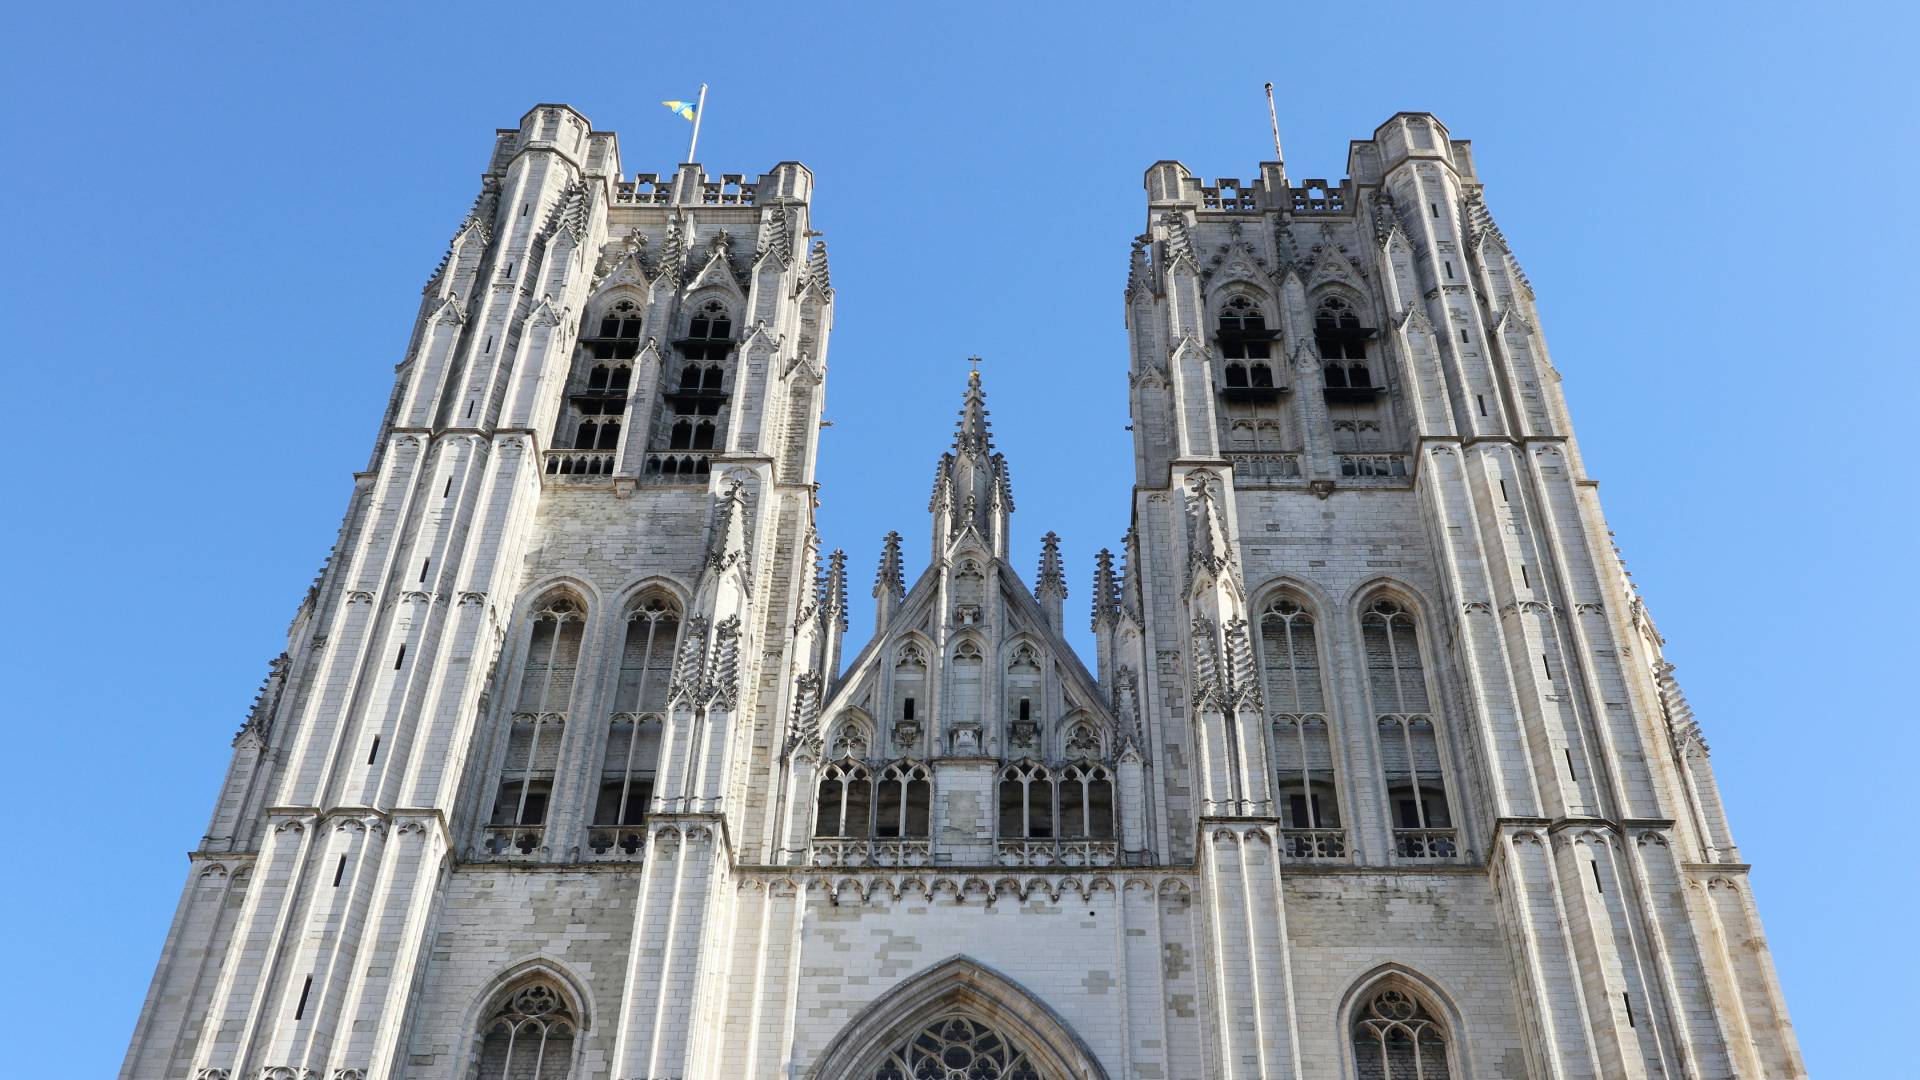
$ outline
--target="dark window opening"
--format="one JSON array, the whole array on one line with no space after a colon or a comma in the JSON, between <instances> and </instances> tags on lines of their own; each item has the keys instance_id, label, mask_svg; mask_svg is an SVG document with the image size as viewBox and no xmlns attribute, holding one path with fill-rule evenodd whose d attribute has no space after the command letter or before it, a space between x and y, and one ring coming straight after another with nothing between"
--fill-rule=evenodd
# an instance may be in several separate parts
<instances>
[{"instance_id":1,"label":"dark window opening","mask_svg":"<svg viewBox=\"0 0 1920 1080\"><path fill-rule=\"evenodd\" d=\"M375 763L380 746L381 738L377 733L371 740L370 747L366 760L366 765L371 765Z\"/></svg>"},{"instance_id":2,"label":"dark window opening","mask_svg":"<svg viewBox=\"0 0 1920 1080\"><path fill-rule=\"evenodd\" d=\"M1021 698L1019 702L1018 711L1018 719L1023 722L1031 721L1031 703L1029 698Z\"/></svg>"},{"instance_id":3,"label":"dark window opening","mask_svg":"<svg viewBox=\"0 0 1920 1080\"><path fill-rule=\"evenodd\" d=\"M402 644L398 650L396 656L393 666L393 670L399 670L403 664L407 648L406 644Z\"/></svg>"},{"instance_id":4,"label":"dark window opening","mask_svg":"<svg viewBox=\"0 0 1920 1080\"><path fill-rule=\"evenodd\" d=\"M339 858L336 868L336 872L332 880L332 887L338 888L342 881L348 858L344 853Z\"/></svg>"},{"instance_id":5,"label":"dark window opening","mask_svg":"<svg viewBox=\"0 0 1920 1080\"><path fill-rule=\"evenodd\" d=\"M903 708L903 719L907 720L911 720L915 719L916 709L916 703L915 698L909 696L904 699Z\"/></svg>"},{"instance_id":6,"label":"dark window opening","mask_svg":"<svg viewBox=\"0 0 1920 1080\"><path fill-rule=\"evenodd\" d=\"M1477 394L1476 399L1480 416L1485 417L1488 415L1486 403L1483 395Z\"/></svg>"},{"instance_id":7,"label":"dark window opening","mask_svg":"<svg viewBox=\"0 0 1920 1080\"><path fill-rule=\"evenodd\" d=\"M312 976L308 975L305 979L294 1013L294 1020L303 1019L304 1009L308 1001L312 983Z\"/></svg>"},{"instance_id":8,"label":"dark window opening","mask_svg":"<svg viewBox=\"0 0 1920 1080\"><path fill-rule=\"evenodd\" d=\"M1225 385L1230 388L1243 388L1249 385L1247 370L1244 365L1237 363L1228 363L1225 368Z\"/></svg>"},{"instance_id":9,"label":"dark window opening","mask_svg":"<svg viewBox=\"0 0 1920 1080\"><path fill-rule=\"evenodd\" d=\"M647 809L650 803L652 790L651 782L642 778L623 781L607 781L602 784L597 797L592 824L598 826L637 826L645 823Z\"/></svg>"},{"instance_id":10,"label":"dark window opening","mask_svg":"<svg viewBox=\"0 0 1920 1080\"><path fill-rule=\"evenodd\" d=\"M1365 402L1377 397L1382 388L1375 385L1368 362L1368 344L1376 332L1362 325L1357 312L1345 299L1330 296L1321 300L1315 315L1315 339L1318 352L1323 361L1324 391L1329 402Z\"/></svg>"},{"instance_id":11,"label":"dark window opening","mask_svg":"<svg viewBox=\"0 0 1920 1080\"><path fill-rule=\"evenodd\" d=\"M1218 326L1218 339L1224 359L1267 359L1271 357L1271 343L1274 336L1267 328L1264 315L1248 297L1238 296L1228 301L1222 310Z\"/></svg>"},{"instance_id":12,"label":"dark window opening","mask_svg":"<svg viewBox=\"0 0 1920 1080\"><path fill-rule=\"evenodd\" d=\"M1596 860L1591 860L1589 864L1597 894L1604 895L1605 890L1602 884L1600 869Z\"/></svg>"}]
</instances>

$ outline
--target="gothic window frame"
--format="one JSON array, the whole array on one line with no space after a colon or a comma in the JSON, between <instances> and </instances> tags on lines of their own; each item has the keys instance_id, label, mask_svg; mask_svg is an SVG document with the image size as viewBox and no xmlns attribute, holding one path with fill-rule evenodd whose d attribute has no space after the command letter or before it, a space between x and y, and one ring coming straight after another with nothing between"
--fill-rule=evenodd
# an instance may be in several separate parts
<instances>
[{"instance_id":1,"label":"gothic window frame","mask_svg":"<svg viewBox=\"0 0 1920 1080\"><path fill-rule=\"evenodd\" d=\"M933 642L917 634L907 634L894 645L888 667L887 701L888 723L893 725L908 724L917 726L913 731L916 743L918 732L926 730L932 691L934 666L930 659L935 653Z\"/></svg>"},{"instance_id":2,"label":"gothic window frame","mask_svg":"<svg viewBox=\"0 0 1920 1080\"><path fill-rule=\"evenodd\" d=\"M463 1058L449 1075L494 1080L494 1074L481 1072L486 1063L488 1033L504 1018L512 1022L516 1016L524 1031L526 1020L553 1015L570 1025L570 1045L562 1070L557 1073L549 1067L539 1070L542 1080L575 1080L582 1075L581 1064L587 1048L593 1013L578 980L556 962L542 958L521 962L496 978L485 992L475 997L462 1026L469 1035ZM539 987L557 1007L543 1012L510 1012L529 989Z\"/></svg>"},{"instance_id":3,"label":"gothic window frame","mask_svg":"<svg viewBox=\"0 0 1920 1080\"><path fill-rule=\"evenodd\" d=\"M635 856L643 841L643 831L657 783L658 741L664 726L668 690L686 625L685 604L678 592L654 581L633 591L622 606L615 647L611 693L592 806L587 818L589 848L602 855L615 846ZM630 668L628 662L637 629L645 627L638 669ZM610 821L604 812L609 785L618 785L619 792ZM654 743L653 763L645 763L640 752L650 735ZM613 746L624 733L625 746L616 763ZM629 671L639 672L629 689Z\"/></svg>"},{"instance_id":4,"label":"gothic window frame","mask_svg":"<svg viewBox=\"0 0 1920 1080\"><path fill-rule=\"evenodd\" d=\"M866 841L872 838L873 813L875 789L873 768L864 760L850 757L824 761L815 782L812 838L817 841ZM833 821L839 826L837 832L825 832L829 792L829 783L838 784L839 790ZM864 801L854 799L855 784L865 785ZM849 831L848 826L858 823L860 832ZM858 804L861 809L856 813L854 808Z\"/></svg>"},{"instance_id":5,"label":"gothic window frame","mask_svg":"<svg viewBox=\"0 0 1920 1080\"><path fill-rule=\"evenodd\" d=\"M903 980L871 999L833 1036L804 1075L804 1080L872 1080L894 1048L932 1022L953 1014L974 1017L993 1026L1023 1050L1040 1076L1053 1080L1110 1080L1096 1055L1055 1010L1018 983L965 955L956 955Z\"/></svg>"},{"instance_id":6,"label":"gothic window frame","mask_svg":"<svg viewBox=\"0 0 1920 1080\"><path fill-rule=\"evenodd\" d=\"M1218 353L1224 365L1235 360L1247 366L1249 376L1254 362L1265 364L1268 373L1267 389L1277 385L1273 378L1277 350L1274 346L1280 339L1279 323L1269 297L1244 286L1228 287L1213 306L1212 322ZM1243 386L1261 386L1260 382L1239 383Z\"/></svg>"},{"instance_id":7,"label":"gothic window frame","mask_svg":"<svg viewBox=\"0 0 1920 1080\"><path fill-rule=\"evenodd\" d=\"M1117 780L1114 770L1104 762L1088 758L1079 758L1065 763L1057 770L1054 782L1055 835L1058 840L1070 842L1116 842L1119 834ZM1095 793L1104 785L1105 792L1104 833L1098 827ZM1077 809L1081 820L1077 823L1071 821L1071 812Z\"/></svg>"},{"instance_id":8,"label":"gothic window frame","mask_svg":"<svg viewBox=\"0 0 1920 1080\"><path fill-rule=\"evenodd\" d=\"M1035 757L1024 757L1006 763L995 773L995 837L1000 840L1053 842L1059 839L1059 808L1055 771ZM1021 814L1019 831L1009 831L1007 792L1009 784L1018 784L1020 789L1019 809ZM1035 834L1036 787L1045 808L1045 834Z\"/></svg>"},{"instance_id":9,"label":"gothic window frame","mask_svg":"<svg viewBox=\"0 0 1920 1080\"><path fill-rule=\"evenodd\" d=\"M1314 339L1314 355L1321 370L1324 388L1337 392L1334 400L1350 403L1367 401L1387 390L1387 368L1380 343L1382 338L1379 328L1363 321L1371 306L1366 299L1342 288L1327 286L1316 292L1309 302Z\"/></svg>"},{"instance_id":10,"label":"gothic window frame","mask_svg":"<svg viewBox=\"0 0 1920 1080\"><path fill-rule=\"evenodd\" d=\"M1269 777L1275 811L1282 821L1282 833L1302 833L1286 844L1288 853L1297 857L1334 858L1345 856L1349 795L1337 699L1329 674L1333 669L1323 604L1292 582L1281 582L1263 590L1254 609L1253 638L1267 713L1265 725L1269 758L1274 764ZM1301 650L1294 645L1296 624L1307 626L1311 635L1312 678L1317 685L1317 703L1299 694L1303 673L1293 665ZM1279 620L1287 645L1288 686L1280 686L1274 678L1268 625ZM1319 726L1327 760L1327 777L1314 777L1311 728ZM1300 763L1297 772L1279 768L1289 739ZM1297 794L1307 814L1303 823L1293 811L1293 799ZM1328 798L1323 808L1316 797L1323 794Z\"/></svg>"},{"instance_id":11,"label":"gothic window frame","mask_svg":"<svg viewBox=\"0 0 1920 1080\"><path fill-rule=\"evenodd\" d=\"M496 782L487 788L492 798L479 821L482 832L491 836L491 854L500 855L511 845L527 856L542 842L553 815L552 795L560 775L560 761L550 770L539 769L540 746L548 737L561 740L557 753L565 753L565 731L582 686L581 660L587 653L595 609L587 590L572 580L550 581L528 592L531 598L520 607L510 680L496 714L498 754L491 774ZM577 623L579 628L565 700L553 701L555 655L567 626ZM537 699L527 708L527 680L533 668L543 625L552 624ZM518 771L511 769L515 731L524 721L530 728L526 760ZM529 821L527 809L537 792L545 801L538 821ZM514 814L500 812L511 788L517 784Z\"/></svg>"},{"instance_id":12,"label":"gothic window frame","mask_svg":"<svg viewBox=\"0 0 1920 1080\"><path fill-rule=\"evenodd\" d=\"M902 758L884 763L874 775L872 810L873 818L868 834L875 840L930 840L934 787L934 772L926 763L913 758ZM893 832L882 831L888 826L884 820L890 787L897 788L897 799L892 802L898 812ZM916 831L916 815L919 823Z\"/></svg>"},{"instance_id":13,"label":"gothic window frame","mask_svg":"<svg viewBox=\"0 0 1920 1080\"><path fill-rule=\"evenodd\" d=\"M1454 861L1467 850L1467 838L1449 730L1441 706L1445 699L1426 607L1402 587L1383 585L1366 590L1354 608L1361 676L1376 764L1375 777L1395 860L1413 864ZM1375 689L1374 655L1369 641L1370 619L1381 619L1385 627L1395 700L1381 700ZM1408 776L1401 778L1387 775L1387 740L1397 738L1406 757ZM1423 724L1432 741L1434 769L1431 777L1422 775L1418 745ZM1415 827L1402 826L1399 802L1409 790L1414 795ZM1403 685L1404 654L1418 664L1418 687ZM1403 654L1394 626L1404 616L1411 639L1411 651ZM1438 794L1443 808L1444 823L1434 820L1427 795ZM1418 688L1421 698L1410 702L1408 690Z\"/></svg>"},{"instance_id":14,"label":"gothic window frame","mask_svg":"<svg viewBox=\"0 0 1920 1080\"><path fill-rule=\"evenodd\" d=\"M1452 1004L1451 998L1420 973L1401 964L1389 962L1362 976L1344 995L1337 1012L1342 1077L1379 1076L1384 1069L1362 1073L1362 1046L1378 1054L1382 1035L1393 1025L1422 1024L1438 1036L1439 1047L1428 1046L1436 1051L1438 1070L1429 1069L1421 1073L1406 1073L1406 1077L1424 1076L1425 1080L1455 1080L1471 1075L1470 1038L1463 1016ZM1391 994L1412 1006L1411 1011L1402 1006L1383 1014L1374 1007ZM1402 1073L1395 1071L1393 1080L1402 1080ZM1363 1033L1370 1041L1362 1042Z\"/></svg>"},{"instance_id":15,"label":"gothic window frame","mask_svg":"<svg viewBox=\"0 0 1920 1080\"><path fill-rule=\"evenodd\" d=\"M1042 643L1030 635L1020 634L1010 639L1001 648L1002 661L999 674L1007 744L1028 747L1035 753L1041 752L1048 728L1045 718L1048 714L1050 655ZM1026 738L1015 741L1021 732L1026 732Z\"/></svg>"},{"instance_id":16,"label":"gothic window frame","mask_svg":"<svg viewBox=\"0 0 1920 1080\"><path fill-rule=\"evenodd\" d=\"M586 348L589 358L595 361L631 361L636 359L644 341L647 318L645 297L623 290L618 290L602 298L590 308L582 323L579 339Z\"/></svg>"}]
</instances>

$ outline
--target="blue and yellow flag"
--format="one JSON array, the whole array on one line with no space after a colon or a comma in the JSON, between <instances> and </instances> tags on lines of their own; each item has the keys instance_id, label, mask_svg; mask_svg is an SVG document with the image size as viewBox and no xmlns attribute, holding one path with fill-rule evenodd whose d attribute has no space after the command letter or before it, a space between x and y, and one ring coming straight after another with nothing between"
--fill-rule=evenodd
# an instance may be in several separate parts
<instances>
[{"instance_id":1,"label":"blue and yellow flag","mask_svg":"<svg viewBox=\"0 0 1920 1080\"><path fill-rule=\"evenodd\" d=\"M668 100L661 103L685 120L691 121L695 120L695 103L687 101Z\"/></svg>"}]
</instances>

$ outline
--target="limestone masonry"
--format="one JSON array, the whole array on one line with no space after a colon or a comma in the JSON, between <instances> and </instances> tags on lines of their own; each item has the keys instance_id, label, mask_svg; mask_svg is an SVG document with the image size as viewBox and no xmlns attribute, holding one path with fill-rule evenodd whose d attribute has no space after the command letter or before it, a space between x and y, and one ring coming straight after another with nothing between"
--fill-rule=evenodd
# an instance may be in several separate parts
<instances>
[{"instance_id":1,"label":"limestone masonry","mask_svg":"<svg viewBox=\"0 0 1920 1080\"><path fill-rule=\"evenodd\" d=\"M1806 1075L1701 734L1610 538L1538 326L1531 289L1489 213L1469 149L1428 114L1400 113L1350 149L1347 180L1294 182L1272 161L1251 182L1198 180L1173 161L1146 170L1147 231L1133 240L1125 298L1135 477L1130 530L1097 559L1090 600L1097 655L1082 660L1065 641L1067 573L1050 534L1029 587L1008 544L1013 492L977 372L965 386L950 451L933 464L930 566L907 567L891 535L873 583L877 625L857 652L843 648L849 569L814 533L815 462L835 293L809 211L813 175L788 161L759 176L623 175L616 140L564 105L540 105L497 137L479 196L431 278L373 455L235 748L120 1075L127 1080L709 1080L784 1077L830 1080L1784 1078Z\"/></svg>"}]
</instances>

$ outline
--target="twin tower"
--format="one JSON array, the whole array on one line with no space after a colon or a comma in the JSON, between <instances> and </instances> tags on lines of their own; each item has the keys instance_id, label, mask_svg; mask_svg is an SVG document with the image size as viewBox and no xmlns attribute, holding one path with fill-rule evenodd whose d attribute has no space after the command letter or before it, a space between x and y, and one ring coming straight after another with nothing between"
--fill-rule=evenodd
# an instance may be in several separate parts
<instances>
[{"instance_id":1,"label":"twin tower","mask_svg":"<svg viewBox=\"0 0 1920 1080\"><path fill-rule=\"evenodd\" d=\"M1029 585L1008 550L1012 489L976 372L933 480L930 564L913 574L890 536L874 583L875 633L856 653L845 649L847 566L814 532L816 452L835 299L803 165L712 179L697 165L624 179L616 139L564 105L541 105L496 138L478 198L430 279L370 464L357 474L340 534L241 730L121 1073L128 1080L864 1080L1789 1078L1805 1074L1701 735L1609 536L1537 324L1532 292L1485 205L1469 149L1427 114L1398 114L1350 150L1347 181L1295 183L1272 161L1251 182L1201 180L1173 161L1147 170L1147 230L1133 241L1124 290L1135 455L1132 526L1092 577L1095 658L1079 659L1063 637L1067 578L1051 535Z\"/></svg>"}]
</instances>

